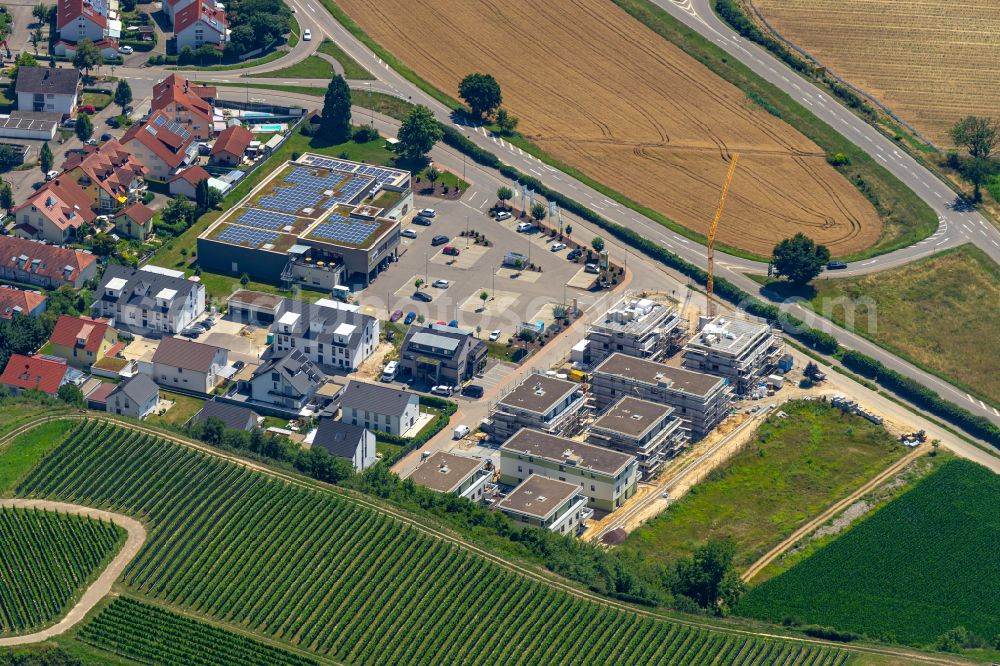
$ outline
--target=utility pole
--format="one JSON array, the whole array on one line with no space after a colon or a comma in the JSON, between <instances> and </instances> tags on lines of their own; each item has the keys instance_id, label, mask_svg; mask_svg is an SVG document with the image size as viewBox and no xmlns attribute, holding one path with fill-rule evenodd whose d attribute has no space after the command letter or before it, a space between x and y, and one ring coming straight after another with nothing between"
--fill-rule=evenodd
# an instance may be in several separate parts
<instances>
[{"instance_id":1,"label":"utility pole","mask_svg":"<svg viewBox=\"0 0 1000 666\"><path fill-rule=\"evenodd\" d=\"M371 108L371 124L374 128L374 106L372 98L371 81L367 82L368 91L369 104Z\"/></svg>"},{"instance_id":2,"label":"utility pole","mask_svg":"<svg viewBox=\"0 0 1000 666\"><path fill-rule=\"evenodd\" d=\"M426 285L429 279L429 262L428 255L429 254L425 253L425 281L424 279L425 285Z\"/></svg>"},{"instance_id":3,"label":"utility pole","mask_svg":"<svg viewBox=\"0 0 1000 666\"><path fill-rule=\"evenodd\" d=\"M495 272L495 265L491 265L492 279L492 298L495 299L495 279L496 275Z\"/></svg>"},{"instance_id":4,"label":"utility pole","mask_svg":"<svg viewBox=\"0 0 1000 666\"><path fill-rule=\"evenodd\" d=\"M466 218L466 248L468 251L469 247L469 215L467 215Z\"/></svg>"}]
</instances>

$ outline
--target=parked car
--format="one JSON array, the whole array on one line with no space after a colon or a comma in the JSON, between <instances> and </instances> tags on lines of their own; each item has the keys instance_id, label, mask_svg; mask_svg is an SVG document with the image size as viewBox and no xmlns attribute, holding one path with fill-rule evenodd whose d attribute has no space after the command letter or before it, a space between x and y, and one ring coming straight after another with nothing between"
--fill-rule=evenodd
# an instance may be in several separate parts
<instances>
[{"instance_id":1,"label":"parked car","mask_svg":"<svg viewBox=\"0 0 1000 666\"><path fill-rule=\"evenodd\" d=\"M205 330L196 330L192 328L187 328L181 331L182 336L193 339L198 337Z\"/></svg>"},{"instance_id":2,"label":"parked car","mask_svg":"<svg viewBox=\"0 0 1000 666\"><path fill-rule=\"evenodd\" d=\"M240 360L238 360L233 363L233 368L238 371L243 369L245 366L245 362Z\"/></svg>"},{"instance_id":3,"label":"parked car","mask_svg":"<svg viewBox=\"0 0 1000 666\"><path fill-rule=\"evenodd\" d=\"M459 324L458 320L454 319L448 322L448 326L454 328L458 328Z\"/></svg>"},{"instance_id":4,"label":"parked car","mask_svg":"<svg viewBox=\"0 0 1000 666\"><path fill-rule=\"evenodd\" d=\"M496 213L495 219L498 221L503 221L511 219L512 215L509 211L500 211Z\"/></svg>"},{"instance_id":5,"label":"parked car","mask_svg":"<svg viewBox=\"0 0 1000 666\"><path fill-rule=\"evenodd\" d=\"M402 231L401 234L403 237L410 238L417 238L418 234L415 230L408 228Z\"/></svg>"},{"instance_id":6,"label":"parked car","mask_svg":"<svg viewBox=\"0 0 1000 666\"><path fill-rule=\"evenodd\" d=\"M517 224L516 231L519 233L526 233L530 232L535 229L535 225L531 223L527 222L522 222Z\"/></svg>"},{"instance_id":7,"label":"parked car","mask_svg":"<svg viewBox=\"0 0 1000 666\"><path fill-rule=\"evenodd\" d=\"M118 48L118 52L125 55L131 55L134 51L133 47L127 45L123 45Z\"/></svg>"},{"instance_id":8,"label":"parked car","mask_svg":"<svg viewBox=\"0 0 1000 666\"><path fill-rule=\"evenodd\" d=\"M91 115L96 113L96 108L91 105L85 105L79 107L79 111L86 114Z\"/></svg>"},{"instance_id":9,"label":"parked car","mask_svg":"<svg viewBox=\"0 0 1000 666\"><path fill-rule=\"evenodd\" d=\"M424 302L431 302L433 299L433 297L425 292L417 291L413 294L412 298L419 301Z\"/></svg>"},{"instance_id":10,"label":"parked car","mask_svg":"<svg viewBox=\"0 0 1000 666\"><path fill-rule=\"evenodd\" d=\"M462 389L462 395L476 399L480 398L484 395L484 390L482 386L474 384L470 384Z\"/></svg>"},{"instance_id":11,"label":"parked car","mask_svg":"<svg viewBox=\"0 0 1000 666\"><path fill-rule=\"evenodd\" d=\"M445 255L453 256L457 256L460 254L460 250L458 248L451 246L447 246L441 251Z\"/></svg>"},{"instance_id":12,"label":"parked car","mask_svg":"<svg viewBox=\"0 0 1000 666\"><path fill-rule=\"evenodd\" d=\"M51 170L46 173L45 178L46 181L50 181L58 176L60 172L56 170Z\"/></svg>"},{"instance_id":13,"label":"parked car","mask_svg":"<svg viewBox=\"0 0 1000 666\"><path fill-rule=\"evenodd\" d=\"M442 235L437 235L433 237L431 242L432 246L436 246L446 244L449 240L448 236Z\"/></svg>"},{"instance_id":14,"label":"parked car","mask_svg":"<svg viewBox=\"0 0 1000 666\"><path fill-rule=\"evenodd\" d=\"M311 41L311 30L307 29L303 32L303 33L302 37L303 41Z\"/></svg>"},{"instance_id":15,"label":"parked car","mask_svg":"<svg viewBox=\"0 0 1000 666\"><path fill-rule=\"evenodd\" d=\"M399 365L397 361L390 361L385 367L381 376L381 381L386 382L391 382L395 380L399 369Z\"/></svg>"},{"instance_id":16,"label":"parked car","mask_svg":"<svg viewBox=\"0 0 1000 666\"><path fill-rule=\"evenodd\" d=\"M566 248L567 247L565 243L558 242L553 244L549 249L553 252L557 252Z\"/></svg>"},{"instance_id":17,"label":"parked car","mask_svg":"<svg viewBox=\"0 0 1000 666\"><path fill-rule=\"evenodd\" d=\"M848 266L848 264L844 262L835 261L833 262L829 262L826 267L829 270L835 270L846 269Z\"/></svg>"},{"instance_id":18,"label":"parked car","mask_svg":"<svg viewBox=\"0 0 1000 666\"><path fill-rule=\"evenodd\" d=\"M95 146L98 144L98 140L93 138L92 138L85 141L85 145L91 146Z\"/></svg>"},{"instance_id":19,"label":"parked car","mask_svg":"<svg viewBox=\"0 0 1000 666\"><path fill-rule=\"evenodd\" d=\"M450 286L450 282L445 279L439 279L432 282L432 286L437 288L446 289Z\"/></svg>"},{"instance_id":20,"label":"parked car","mask_svg":"<svg viewBox=\"0 0 1000 666\"><path fill-rule=\"evenodd\" d=\"M497 341L501 335L502 334L500 329L496 329L492 331L491 332L489 336L489 340L493 342Z\"/></svg>"},{"instance_id":21,"label":"parked car","mask_svg":"<svg viewBox=\"0 0 1000 666\"><path fill-rule=\"evenodd\" d=\"M404 324L409 325L413 323L417 316L416 312L411 311L406 314L404 320Z\"/></svg>"},{"instance_id":22,"label":"parked car","mask_svg":"<svg viewBox=\"0 0 1000 666\"><path fill-rule=\"evenodd\" d=\"M431 394L446 397L450 397L453 392L453 387L446 385L436 385L431 388L430 392Z\"/></svg>"},{"instance_id":23,"label":"parked car","mask_svg":"<svg viewBox=\"0 0 1000 666\"><path fill-rule=\"evenodd\" d=\"M114 138L110 133L103 133L100 138L101 142L108 141Z\"/></svg>"},{"instance_id":24,"label":"parked car","mask_svg":"<svg viewBox=\"0 0 1000 666\"><path fill-rule=\"evenodd\" d=\"M75 127L76 122L76 118L68 118L61 123L61 127L72 129Z\"/></svg>"},{"instance_id":25,"label":"parked car","mask_svg":"<svg viewBox=\"0 0 1000 666\"><path fill-rule=\"evenodd\" d=\"M423 226L431 226L433 220L422 216L418 215L413 219L412 223L416 225Z\"/></svg>"},{"instance_id":26,"label":"parked car","mask_svg":"<svg viewBox=\"0 0 1000 666\"><path fill-rule=\"evenodd\" d=\"M395 322L402 318L404 313L401 309L394 310L389 318L390 322Z\"/></svg>"},{"instance_id":27,"label":"parked car","mask_svg":"<svg viewBox=\"0 0 1000 666\"><path fill-rule=\"evenodd\" d=\"M595 274L599 273L599 269L597 264L593 263L589 263L585 265L585 270L587 273L591 273Z\"/></svg>"},{"instance_id":28,"label":"parked car","mask_svg":"<svg viewBox=\"0 0 1000 666\"><path fill-rule=\"evenodd\" d=\"M206 329L210 329L216 323L212 318L207 318L197 324Z\"/></svg>"},{"instance_id":29,"label":"parked car","mask_svg":"<svg viewBox=\"0 0 1000 666\"><path fill-rule=\"evenodd\" d=\"M424 208L419 211L418 215L428 218L432 218L436 217L436 210L431 208Z\"/></svg>"},{"instance_id":30,"label":"parked car","mask_svg":"<svg viewBox=\"0 0 1000 666\"><path fill-rule=\"evenodd\" d=\"M572 250L567 254L566 258L570 261L574 261L580 257L583 253L581 249L577 248Z\"/></svg>"}]
</instances>

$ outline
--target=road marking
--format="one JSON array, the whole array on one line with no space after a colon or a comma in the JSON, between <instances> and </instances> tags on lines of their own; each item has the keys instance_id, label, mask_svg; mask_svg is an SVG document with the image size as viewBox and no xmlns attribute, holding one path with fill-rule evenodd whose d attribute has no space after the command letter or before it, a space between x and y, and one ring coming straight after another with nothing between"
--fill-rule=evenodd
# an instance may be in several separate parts
<instances>
[{"instance_id":1,"label":"road marking","mask_svg":"<svg viewBox=\"0 0 1000 666\"><path fill-rule=\"evenodd\" d=\"M867 135L864 135L864 138L871 143L874 143L871 137Z\"/></svg>"},{"instance_id":2,"label":"road marking","mask_svg":"<svg viewBox=\"0 0 1000 666\"><path fill-rule=\"evenodd\" d=\"M524 154L521 148L518 147L517 150L519 154L523 156Z\"/></svg>"},{"instance_id":3,"label":"road marking","mask_svg":"<svg viewBox=\"0 0 1000 666\"><path fill-rule=\"evenodd\" d=\"M1000 244L995 240L990 239L992 240L991 241L996 247L1000 248Z\"/></svg>"},{"instance_id":4,"label":"road marking","mask_svg":"<svg viewBox=\"0 0 1000 666\"><path fill-rule=\"evenodd\" d=\"M314 7L310 4L307 4L307 7L311 12L316 13L316 11Z\"/></svg>"},{"instance_id":5,"label":"road marking","mask_svg":"<svg viewBox=\"0 0 1000 666\"><path fill-rule=\"evenodd\" d=\"M882 161L883 162L887 163L887 160L880 154L876 154L876 158Z\"/></svg>"},{"instance_id":6,"label":"road marking","mask_svg":"<svg viewBox=\"0 0 1000 666\"><path fill-rule=\"evenodd\" d=\"M801 90L800 86L796 83L792 83L793 88L797 89L795 90L801 91Z\"/></svg>"},{"instance_id":7,"label":"road marking","mask_svg":"<svg viewBox=\"0 0 1000 666\"><path fill-rule=\"evenodd\" d=\"M808 105L810 106L814 106L814 104L808 99L803 99L802 101Z\"/></svg>"},{"instance_id":8,"label":"road marking","mask_svg":"<svg viewBox=\"0 0 1000 666\"><path fill-rule=\"evenodd\" d=\"M987 408L987 407L983 401L979 399L979 403L984 410L988 409Z\"/></svg>"},{"instance_id":9,"label":"road marking","mask_svg":"<svg viewBox=\"0 0 1000 666\"><path fill-rule=\"evenodd\" d=\"M943 197L939 192L935 191L934 193L939 199L943 199Z\"/></svg>"}]
</instances>

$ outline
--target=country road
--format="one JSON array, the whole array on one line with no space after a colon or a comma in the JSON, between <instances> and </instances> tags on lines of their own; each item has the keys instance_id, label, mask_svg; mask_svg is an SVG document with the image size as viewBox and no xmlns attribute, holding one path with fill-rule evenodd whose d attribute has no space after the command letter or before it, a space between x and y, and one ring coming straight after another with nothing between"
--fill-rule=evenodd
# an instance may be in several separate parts
<instances>
[{"instance_id":1,"label":"country road","mask_svg":"<svg viewBox=\"0 0 1000 666\"><path fill-rule=\"evenodd\" d=\"M0 638L0 647L22 645L41 642L65 633L82 620L111 590L114 583L139 551L147 537L146 529L139 521L124 515L77 505L54 501L34 499L2 499L0 503L1 508L40 509L113 522L126 530L127 538L123 547L65 616L55 625L30 634Z\"/></svg>"}]
</instances>

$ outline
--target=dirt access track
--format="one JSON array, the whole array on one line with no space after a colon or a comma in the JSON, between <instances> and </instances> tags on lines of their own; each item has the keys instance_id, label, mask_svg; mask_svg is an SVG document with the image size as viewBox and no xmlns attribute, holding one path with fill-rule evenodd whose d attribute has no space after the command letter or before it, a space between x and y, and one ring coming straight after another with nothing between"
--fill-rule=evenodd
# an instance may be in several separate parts
<instances>
[{"instance_id":1,"label":"dirt access track","mask_svg":"<svg viewBox=\"0 0 1000 666\"><path fill-rule=\"evenodd\" d=\"M62 634L81 621L111 590L114 583L137 554L147 538L146 528L138 521L123 515L77 505L47 500L29 499L0 499L0 506L8 508L31 509L40 509L62 513L78 515L97 520L107 520L125 529L128 536L123 547L93 583L88 587L79 600L59 622L54 625L30 634L0 638L0 647L22 645L41 642Z\"/></svg>"},{"instance_id":2,"label":"dirt access track","mask_svg":"<svg viewBox=\"0 0 1000 666\"><path fill-rule=\"evenodd\" d=\"M777 32L812 55L850 83L868 92L940 147L953 145L947 130L964 115L995 116L1000 100L1000 90L995 83L1000 70L1000 24L996 0L966 0L960 3L944 2L905 2L898 0L753 0L756 7Z\"/></svg>"},{"instance_id":3,"label":"dirt access track","mask_svg":"<svg viewBox=\"0 0 1000 666\"><path fill-rule=\"evenodd\" d=\"M338 0L338 4L373 38L432 84L456 98L459 80L474 71L493 73L502 87L505 106L520 118L519 131L553 157L682 225L704 234L713 216L732 152L742 154L717 237L724 244L768 256L776 242L801 230L840 257L867 248L879 240L882 227L876 211L850 183L827 164L823 152L808 139L755 104L744 94L607 0L562 0L558 2L528 2L524 0Z\"/></svg>"}]
</instances>

